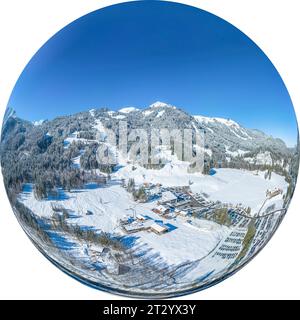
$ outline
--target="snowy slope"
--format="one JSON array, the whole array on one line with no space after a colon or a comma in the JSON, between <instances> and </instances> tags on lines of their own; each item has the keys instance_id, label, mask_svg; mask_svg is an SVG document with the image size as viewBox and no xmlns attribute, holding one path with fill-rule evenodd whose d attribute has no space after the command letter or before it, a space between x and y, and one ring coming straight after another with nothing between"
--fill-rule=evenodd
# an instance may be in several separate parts
<instances>
[{"instance_id":1,"label":"snowy slope","mask_svg":"<svg viewBox=\"0 0 300 320\"><path fill-rule=\"evenodd\" d=\"M26 185L20 199L24 205L40 216L50 217L54 213L50 204L62 205L71 211L74 218L69 219L69 223L76 223L85 226L91 226L103 231L110 232L116 232L123 233L119 227L119 219L124 217L127 214L132 214L132 207L139 214L146 216L153 221L162 221L166 224L171 224L173 230L162 236L144 231L134 234L139 237L138 243L142 244L146 244L156 252L169 264L178 263L200 259L210 252L229 231L227 227L219 225L211 221L200 221L196 227L186 223L186 219L182 217L178 217L174 220L165 219L154 213L151 209L155 207L155 203L138 203L134 202L127 191L119 185L112 185L108 187L98 188L92 184L85 189L62 193L60 199L50 199L46 201L40 201L35 199L33 194L31 185ZM87 210L93 211L93 215L85 215Z\"/></svg>"}]
</instances>

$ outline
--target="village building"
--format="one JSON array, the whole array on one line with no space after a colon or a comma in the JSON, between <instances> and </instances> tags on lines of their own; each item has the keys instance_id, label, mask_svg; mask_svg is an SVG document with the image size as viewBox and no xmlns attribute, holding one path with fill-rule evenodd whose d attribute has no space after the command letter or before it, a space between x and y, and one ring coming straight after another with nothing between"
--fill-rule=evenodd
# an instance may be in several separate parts
<instances>
[{"instance_id":1,"label":"village building","mask_svg":"<svg viewBox=\"0 0 300 320\"><path fill-rule=\"evenodd\" d=\"M163 191L161 195L160 204L164 204L169 203L171 204L176 202L177 201L177 197L170 191Z\"/></svg>"},{"instance_id":2,"label":"village building","mask_svg":"<svg viewBox=\"0 0 300 320\"><path fill-rule=\"evenodd\" d=\"M271 198L283 193L283 190L279 188L275 188L274 190L269 190L269 188L266 192L266 196L269 198Z\"/></svg>"},{"instance_id":3,"label":"village building","mask_svg":"<svg viewBox=\"0 0 300 320\"><path fill-rule=\"evenodd\" d=\"M150 227L150 230L155 233L160 235L167 232L168 230L169 229L165 226L157 223L153 223Z\"/></svg>"},{"instance_id":4,"label":"village building","mask_svg":"<svg viewBox=\"0 0 300 320\"><path fill-rule=\"evenodd\" d=\"M170 211L170 209L168 207L161 205L157 206L156 208L152 209L152 211L158 214L164 215L165 214L169 213Z\"/></svg>"},{"instance_id":5,"label":"village building","mask_svg":"<svg viewBox=\"0 0 300 320\"><path fill-rule=\"evenodd\" d=\"M121 225L125 225L130 223L133 222L133 217L129 215L124 215L126 216L122 216L124 217L120 219L120 223Z\"/></svg>"},{"instance_id":6,"label":"village building","mask_svg":"<svg viewBox=\"0 0 300 320\"><path fill-rule=\"evenodd\" d=\"M142 221L146 221L147 219L144 215L140 214L137 214L136 216L137 220Z\"/></svg>"},{"instance_id":7,"label":"village building","mask_svg":"<svg viewBox=\"0 0 300 320\"><path fill-rule=\"evenodd\" d=\"M131 223L122 225L123 230L127 233L129 234L134 233L141 231L145 231L150 229L150 225L154 222L151 220L146 219L143 215L143 217L146 220L135 220L132 222ZM141 217L142 217L142 215L140 215Z\"/></svg>"},{"instance_id":8,"label":"village building","mask_svg":"<svg viewBox=\"0 0 300 320\"><path fill-rule=\"evenodd\" d=\"M180 210L179 213L181 216L186 217L188 216L189 212L184 210Z\"/></svg>"},{"instance_id":9,"label":"village building","mask_svg":"<svg viewBox=\"0 0 300 320\"><path fill-rule=\"evenodd\" d=\"M122 227L125 232L128 233L133 233L138 232L144 230L145 230L145 226L141 223L134 222L132 223L123 225Z\"/></svg>"}]
</instances>

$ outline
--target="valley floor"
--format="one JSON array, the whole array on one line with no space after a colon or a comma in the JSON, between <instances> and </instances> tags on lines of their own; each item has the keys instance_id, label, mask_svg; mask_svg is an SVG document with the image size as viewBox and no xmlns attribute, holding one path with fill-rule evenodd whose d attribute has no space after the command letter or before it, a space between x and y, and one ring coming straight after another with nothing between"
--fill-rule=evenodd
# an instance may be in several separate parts
<instances>
[{"instance_id":1,"label":"valley floor","mask_svg":"<svg viewBox=\"0 0 300 320\"><path fill-rule=\"evenodd\" d=\"M170 227L168 234L158 235L152 232L142 231L135 234L139 237L140 241L146 244L161 255L169 264L178 263L189 260L196 260L201 258L210 252L229 231L227 227L219 225L213 221L199 220L197 227L187 223L187 218L178 216L173 220L166 219L150 210L156 206L155 202L143 203L137 203L133 201L129 193L118 184L105 187L97 187L91 184L85 189L65 193L62 197L65 200L54 200L40 201L36 200L32 191L32 186L27 185L27 189L22 195L22 200L25 205L35 213L44 217L50 218L53 213L51 204L56 203L62 205L70 211L73 217L69 219L69 223L75 223L84 226L92 227L105 232L115 232L125 234L120 227L119 220L127 214L132 214L132 209L136 210L136 215L141 214L154 222L162 222ZM93 211L93 215L85 215L87 210Z\"/></svg>"},{"instance_id":2,"label":"valley floor","mask_svg":"<svg viewBox=\"0 0 300 320\"><path fill-rule=\"evenodd\" d=\"M251 217L240 216L236 223L228 227L203 218L187 217L177 215L169 220L151 210L157 206L156 200L144 203L135 202L130 194L121 186L120 179L126 177L127 172L121 168L112 178L111 182L104 186L98 186L94 184L88 184L85 189L75 190L68 192L61 190L58 198L50 198L40 201L35 199L32 185L27 184L19 198L21 202L35 214L41 218L51 218L53 214L53 204L62 206L70 212L70 217L66 220L70 224L75 224L85 227L89 227L116 235L124 236L127 241L134 243L135 254L144 253L147 262L153 265L162 266L163 270L172 270L173 287L178 289L207 283L225 274L234 264L237 258L244 259L248 256L241 254ZM144 174L137 169L134 176L137 183L142 183L146 181L153 183L159 182L164 185L186 185L185 179L192 181L191 190L195 193L205 193L210 202L220 201L224 203L240 204L252 207L252 213L258 212L265 201L267 189L281 188L285 193L287 184L282 177L273 173L270 180L264 179L264 172L259 172L257 176L252 172L233 169L218 169L214 176L205 176L198 174L192 174L187 178L178 171L178 175L174 174L170 177L164 176L163 172L159 175L153 170L147 170ZM266 241L271 236L284 213L275 209L282 209L283 204L282 195L277 195L264 205L274 204L273 208L274 214L265 217L256 217L256 232L252 241L252 247L247 248L247 254L251 251L252 256ZM126 215L133 214L145 216L148 221L161 223L167 226L169 231L160 235L145 230L137 232L132 235L126 235L120 224L120 220ZM94 267L83 272L89 278L98 279L100 283L107 282L116 287L122 287L127 286L125 278L99 273L95 274ZM142 280L143 273L140 269L139 281L133 279L138 276L137 271L132 278L132 287L138 291L149 290L170 290L168 286L162 289L159 279L151 277L147 286ZM75 243L75 247L69 252L73 258L72 269L77 261L86 261L91 258L91 252L85 249L84 243ZM67 264L68 251L64 251L63 260L56 255L56 259ZM102 261L102 266L105 270L110 261ZM175 273L182 268L186 271ZM76 272L83 274L78 267ZM69 237L72 243L77 241ZM93 214L87 215L88 210Z\"/></svg>"},{"instance_id":3,"label":"valley floor","mask_svg":"<svg viewBox=\"0 0 300 320\"><path fill-rule=\"evenodd\" d=\"M230 203L234 205L241 204L245 207L249 206L252 210L252 214L259 211L266 197L266 190L269 189L279 188L286 192L288 185L284 177L272 172L271 179L264 179L265 172L255 172L244 170L224 168L220 169L215 169L216 173L213 175L204 175L200 173L187 173L187 169L188 163L178 161L174 166L170 163L166 164L164 168L160 170L151 170L140 167L132 171L130 165L120 169L115 175L119 178L134 178L137 183L149 182L154 183L160 183L164 186L179 186L191 184L191 190L195 193L199 193L204 192L209 196L208 200L216 201L220 201L224 203ZM274 203L277 208L282 208L283 205L282 196L271 199L273 200L268 202L270 205Z\"/></svg>"}]
</instances>

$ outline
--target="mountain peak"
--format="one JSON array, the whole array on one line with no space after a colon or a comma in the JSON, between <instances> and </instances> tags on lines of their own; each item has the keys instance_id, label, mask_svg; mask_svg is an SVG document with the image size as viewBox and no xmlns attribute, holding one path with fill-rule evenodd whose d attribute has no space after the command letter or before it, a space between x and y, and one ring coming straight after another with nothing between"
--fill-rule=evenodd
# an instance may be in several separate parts
<instances>
[{"instance_id":1,"label":"mountain peak","mask_svg":"<svg viewBox=\"0 0 300 320\"><path fill-rule=\"evenodd\" d=\"M134 107L127 107L123 108L119 110L118 111L118 112L123 113L127 113L139 111L139 109Z\"/></svg>"},{"instance_id":2,"label":"mountain peak","mask_svg":"<svg viewBox=\"0 0 300 320\"><path fill-rule=\"evenodd\" d=\"M171 105L160 101L156 101L156 102L150 105L149 108L170 108L175 109L177 108Z\"/></svg>"},{"instance_id":3,"label":"mountain peak","mask_svg":"<svg viewBox=\"0 0 300 320\"><path fill-rule=\"evenodd\" d=\"M34 126L38 126L42 125L45 121L46 120L42 119L37 121L32 122Z\"/></svg>"}]
</instances>

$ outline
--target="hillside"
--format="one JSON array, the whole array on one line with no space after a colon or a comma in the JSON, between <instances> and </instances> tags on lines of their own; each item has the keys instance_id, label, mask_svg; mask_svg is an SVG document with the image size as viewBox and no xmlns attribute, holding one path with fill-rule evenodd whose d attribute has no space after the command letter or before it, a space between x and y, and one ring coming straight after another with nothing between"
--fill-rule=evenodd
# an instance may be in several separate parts
<instances>
[{"instance_id":1,"label":"hillside","mask_svg":"<svg viewBox=\"0 0 300 320\"><path fill-rule=\"evenodd\" d=\"M12 110L7 111L3 126L1 140L1 164L6 186L10 195L20 192L22 183L35 183L37 196L42 197L59 186L68 189L72 187L82 187L84 183L98 179L102 179L114 170L114 165L99 164L95 155L100 144L107 146L109 152L114 154L119 163L129 160L121 157L116 148L107 143L107 129L115 131L117 143L120 137L118 126L121 120L127 122L127 136L134 129L145 129L150 137L150 130L157 129L182 130L187 129L204 133L204 173L208 173L211 168L217 167L256 170L267 170L276 172L287 177L293 174L291 168L295 167L294 151L288 148L282 140L267 135L261 131L245 128L232 120L220 118L210 118L198 115L194 116L190 115L182 109L162 102L156 102L146 108L142 109L131 107L126 107L116 111L112 111L106 108L94 109L72 115L58 117L52 120L39 121L31 122L18 118ZM159 165L150 167L161 168L168 163L177 162L172 145L172 137L170 145L162 146L157 150L157 156L161 159ZM128 143L128 151L133 143Z\"/></svg>"}]
</instances>

